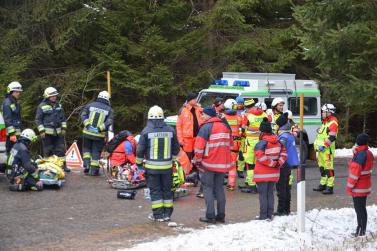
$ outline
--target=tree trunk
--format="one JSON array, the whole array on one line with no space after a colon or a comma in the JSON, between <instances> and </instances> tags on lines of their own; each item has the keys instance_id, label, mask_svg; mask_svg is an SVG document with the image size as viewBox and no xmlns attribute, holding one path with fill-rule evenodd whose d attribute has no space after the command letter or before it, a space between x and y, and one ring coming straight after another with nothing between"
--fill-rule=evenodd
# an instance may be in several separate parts
<instances>
[{"instance_id":1,"label":"tree trunk","mask_svg":"<svg viewBox=\"0 0 377 251\"><path fill-rule=\"evenodd\" d=\"M346 107L345 122L345 138L348 139L349 135L349 129L350 113L350 109L348 104Z\"/></svg>"},{"instance_id":2,"label":"tree trunk","mask_svg":"<svg viewBox=\"0 0 377 251\"><path fill-rule=\"evenodd\" d=\"M366 131L367 118L367 114L368 113L364 112L363 117L363 133L367 132Z\"/></svg>"}]
</instances>

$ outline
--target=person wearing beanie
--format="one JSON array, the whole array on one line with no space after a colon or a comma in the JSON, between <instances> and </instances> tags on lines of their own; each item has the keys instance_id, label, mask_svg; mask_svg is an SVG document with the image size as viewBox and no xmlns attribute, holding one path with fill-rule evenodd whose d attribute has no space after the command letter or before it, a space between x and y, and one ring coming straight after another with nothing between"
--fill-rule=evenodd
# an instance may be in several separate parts
<instances>
[{"instance_id":1,"label":"person wearing beanie","mask_svg":"<svg viewBox=\"0 0 377 251\"><path fill-rule=\"evenodd\" d=\"M288 113L286 112L279 117L276 122L278 129L278 138L279 142L283 145L287 152L287 158L285 163L280 169L280 176L279 180L276 185L278 200L277 212L274 214L278 216L290 215L291 191L291 187L290 183L291 171L292 168L297 168L299 164L298 154L295 143L295 139L291 132L291 125L288 118Z\"/></svg>"},{"instance_id":2,"label":"person wearing beanie","mask_svg":"<svg viewBox=\"0 0 377 251\"><path fill-rule=\"evenodd\" d=\"M273 191L275 184L279 179L280 173L280 168L284 166L287 156L285 147L278 141L278 137L272 133L271 123L269 122L267 118L263 118L259 128L260 132L260 140L255 147L255 154L256 162L254 172L253 181L257 183L259 196L260 208L260 213L257 219L260 220L272 220L274 208L274 195Z\"/></svg>"},{"instance_id":3,"label":"person wearing beanie","mask_svg":"<svg viewBox=\"0 0 377 251\"><path fill-rule=\"evenodd\" d=\"M259 141L260 136L260 132L259 128L264 118L266 118L266 115L263 111L260 106L254 106L255 102L253 99L245 100L245 107L248 109L243 119L242 127L245 133L246 138L245 141L245 146L243 154L245 160L246 166L246 172L245 185L240 187L241 192L250 193L257 193L257 187L255 182L253 182L254 169L255 165L255 156L254 147Z\"/></svg>"},{"instance_id":4,"label":"person wearing beanie","mask_svg":"<svg viewBox=\"0 0 377 251\"><path fill-rule=\"evenodd\" d=\"M228 127L216 114L216 110L212 107L207 107L203 109L203 114L202 118L203 124L200 129L195 142L193 164L197 166L200 172L200 179L203 185L203 189L206 208L206 212L205 216L198 219L202 222L208 223L225 222L225 195L223 186L224 182L225 173L231 169L233 165L231 154L231 146L233 145L233 141L231 131ZM214 203L215 199L217 203L217 214L215 211Z\"/></svg>"},{"instance_id":5,"label":"person wearing beanie","mask_svg":"<svg viewBox=\"0 0 377 251\"><path fill-rule=\"evenodd\" d=\"M182 149L186 153L190 160L193 158L193 150L196 136L197 136L200 127L202 123L201 116L202 108L198 105L197 100L197 93L189 93L187 96L186 101L181 109L178 114L177 122L176 126L178 141Z\"/></svg>"},{"instance_id":6,"label":"person wearing beanie","mask_svg":"<svg viewBox=\"0 0 377 251\"><path fill-rule=\"evenodd\" d=\"M357 224L356 231L352 233L354 237L360 236L364 236L366 231L367 223L367 215L366 204L367 196L371 193L372 187L372 180L371 175L373 167L374 159L373 155L368 146L369 136L363 132L362 134L358 135L356 139L356 146L353 151L353 158L349 162L349 170L348 181L346 187L346 191L348 195L352 196L355 210L357 217Z\"/></svg>"}]
</instances>

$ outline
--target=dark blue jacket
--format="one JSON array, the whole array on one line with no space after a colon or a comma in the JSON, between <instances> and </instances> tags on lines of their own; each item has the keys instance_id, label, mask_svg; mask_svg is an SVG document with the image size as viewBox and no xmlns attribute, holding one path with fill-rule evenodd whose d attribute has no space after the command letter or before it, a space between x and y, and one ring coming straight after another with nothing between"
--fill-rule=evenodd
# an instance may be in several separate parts
<instances>
[{"instance_id":1,"label":"dark blue jacket","mask_svg":"<svg viewBox=\"0 0 377 251\"><path fill-rule=\"evenodd\" d=\"M179 152L179 146L176 133L174 129L166 125L165 121L158 119L154 119L152 120L148 120L147 125L143 130L140 135L140 139L137 147L136 154L136 162L139 166L145 158L145 166L148 170L148 173L163 173L170 172L172 165L172 161L175 160Z\"/></svg>"},{"instance_id":2,"label":"dark blue jacket","mask_svg":"<svg viewBox=\"0 0 377 251\"><path fill-rule=\"evenodd\" d=\"M6 128L6 132L8 136L13 134L20 135L22 127L21 116L21 107L20 105L17 101L11 94L7 94L3 102L2 107L3 115Z\"/></svg>"},{"instance_id":3,"label":"dark blue jacket","mask_svg":"<svg viewBox=\"0 0 377 251\"><path fill-rule=\"evenodd\" d=\"M291 167L300 165L299 164L299 162L298 155L295 143L295 139L293 135L289 132L291 131L282 131L284 132L279 131L279 135L278 139L281 144L286 148L287 154L288 155L287 158L286 163Z\"/></svg>"},{"instance_id":4,"label":"dark blue jacket","mask_svg":"<svg viewBox=\"0 0 377 251\"><path fill-rule=\"evenodd\" d=\"M8 165L10 166L17 165L24 168L30 174L35 172L35 166L31 163L31 159L30 154L28 147L30 143L30 141L22 137L20 137L14 145L10 152L10 155L8 161Z\"/></svg>"},{"instance_id":5,"label":"dark blue jacket","mask_svg":"<svg viewBox=\"0 0 377 251\"><path fill-rule=\"evenodd\" d=\"M59 102L52 103L48 99L44 99L39 105L37 109L35 120L37 126L40 133L45 133L51 135L57 135L61 134L61 131L67 129L66 119L63 108Z\"/></svg>"},{"instance_id":6,"label":"dark blue jacket","mask_svg":"<svg viewBox=\"0 0 377 251\"><path fill-rule=\"evenodd\" d=\"M99 97L95 102L90 103L86 105L81 114L82 124L83 122L84 127L83 131L84 137L91 139L96 140L104 139L109 128L113 123L113 111L108 101ZM94 128L97 131L91 131L88 127Z\"/></svg>"}]
</instances>

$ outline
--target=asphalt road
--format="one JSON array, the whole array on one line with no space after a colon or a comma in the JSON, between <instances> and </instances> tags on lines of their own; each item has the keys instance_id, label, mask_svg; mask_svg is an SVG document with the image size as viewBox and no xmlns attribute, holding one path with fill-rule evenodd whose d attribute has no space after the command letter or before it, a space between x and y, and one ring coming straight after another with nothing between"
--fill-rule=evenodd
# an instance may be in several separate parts
<instances>
[{"instance_id":1,"label":"asphalt road","mask_svg":"<svg viewBox=\"0 0 377 251\"><path fill-rule=\"evenodd\" d=\"M7 181L4 175L0 175L0 250L115 250L119 248L132 247L135 243L153 240L162 236L171 235L184 232L186 228L202 228L206 226L197 220L205 214L204 200L194 197L198 188L191 188L189 196L178 199L175 203L175 209L172 219L179 224L183 224L183 228L169 228L166 223L153 223L148 221L146 217L150 212L150 202L144 199L142 188L138 193L135 200L124 200L116 198L116 190L111 188L106 182L104 177L91 177L85 176L78 170L67 175L67 181L64 187L58 190L47 189L42 192L8 192ZM352 207L352 199L345 194L345 189L347 173L346 159L336 159L336 168L335 193L331 195L323 195L317 192L313 192L312 188L318 185L319 173L314 162L308 162L308 167L306 171L306 206L307 210L314 208L331 208ZM252 220L258 213L258 195L246 194L236 191L230 192L226 191L227 200L226 223L242 222ZM296 211L296 191L295 186L292 191L292 211ZM376 203L377 196L374 192L368 199L368 204ZM373 179L375 183L377 178L373 174Z\"/></svg>"}]
</instances>

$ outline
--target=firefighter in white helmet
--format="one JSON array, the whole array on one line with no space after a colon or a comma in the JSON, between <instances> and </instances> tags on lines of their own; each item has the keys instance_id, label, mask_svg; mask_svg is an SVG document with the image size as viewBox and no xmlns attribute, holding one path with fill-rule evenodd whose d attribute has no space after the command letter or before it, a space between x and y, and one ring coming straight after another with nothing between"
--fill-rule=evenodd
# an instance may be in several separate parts
<instances>
[{"instance_id":1,"label":"firefighter in white helmet","mask_svg":"<svg viewBox=\"0 0 377 251\"><path fill-rule=\"evenodd\" d=\"M58 156L64 163L64 171L69 172L70 170L66 167L65 162L65 152L66 152L64 139L67 129L67 124L65 114L62 106L58 100L57 101L58 91L53 87L49 87L45 89L43 96L44 98L39 105L37 109L35 120L39 133L42 139L43 153L43 157L48 157L54 155Z\"/></svg>"},{"instance_id":2,"label":"firefighter in white helmet","mask_svg":"<svg viewBox=\"0 0 377 251\"><path fill-rule=\"evenodd\" d=\"M84 169L84 173L93 176L99 176L99 163L100 155L104 146L107 133L111 127L113 123L113 111L110 104L110 94L106 91L101 91L98 95L97 100L86 105L81 114L81 117L84 128L83 129L83 149Z\"/></svg>"},{"instance_id":3,"label":"firefighter in white helmet","mask_svg":"<svg viewBox=\"0 0 377 251\"><path fill-rule=\"evenodd\" d=\"M6 144L6 150L8 155L12 147L17 140L21 133L22 126L21 115L21 107L18 101L23 91L22 86L19 82L14 81L9 84L7 88L7 92L4 100L2 105L2 109L6 130L7 139Z\"/></svg>"},{"instance_id":4,"label":"firefighter in white helmet","mask_svg":"<svg viewBox=\"0 0 377 251\"><path fill-rule=\"evenodd\" d=\"M9 156L8 163L11 171L9 177L10 183L9 190L14 191L23 191L28 190L39 191L43 189L43 183L39 179L38 173L37 166L32 162L29 149L32 142L36 141L37 139L35 132L31 129L24 129L19 138L12 149Z\"/></svg>"},{"instance_id":5,"label":"firefighter in white helmet","mask_svg":"<svg viewBox=\"0 0 377 251\"><path fill-rule=\"evenodd\" d=\"M179 152L179 144L175 130L167 125L164 121L164 113L160 106L155 105L148 110L148 120L146 126L141 133L136 152L136 163L141 170L144 158L145 160L145 167L148 175L147 180L147 186L150 190L152 213L147 217L152 221L169 221L173 211L172 173L173 163L176 159Z\"/></svg>"},{"instance_id":6,"label":"firefighter in white helmet","mask_svg":"<svg viewBox=\"0 0 377 251\"><path fill-rule=\"evenodd\" d=\"M275 97L277 98L274 98L271 104L271 109L268 109L267 112L266 111L270 123L271 123L273 131L274 134L278 134L277 133L278 128L276 124L276 120L283 114L284 105L285 103L284 99L280 97Z\"/></svg>"},{"instance_id":7,"label":"firefighter in white helmet","mask_svg":"<svg viewBox=\"0 0 377 251\"><path fill-rule=\"evenodd\" d=\"M225 111L224 112L224 117L230 127L232 132L233 142L233 146L231 146L231 154L233 162L233 166L228 173L228 180L227 189L231 191L235 189L236 185L237 163L241 142L242 117L242 116L237 113L237 101L233 99L227 99L224 104Z\"/></svg>"},{"instance_id":8,"label":"firefighter in white helmet","mask_svg":"<svg viewBox=\"0 0 377 251\"><path fill-rule=\"evenodd\" d=\"M322 111L322 125L318 132L317 138L314 143L314 147L318 154L317 162L320 169L321 176L320 183L318 187L313 189L314 191L318 191L324 194L333 194L334 180L335 179L334 172L334 164L335 146L335 142L337 138L338 128L338 119L334 116L336 109L333 104L324 104L321 109Z\"/></svg>"}]
</instances>

